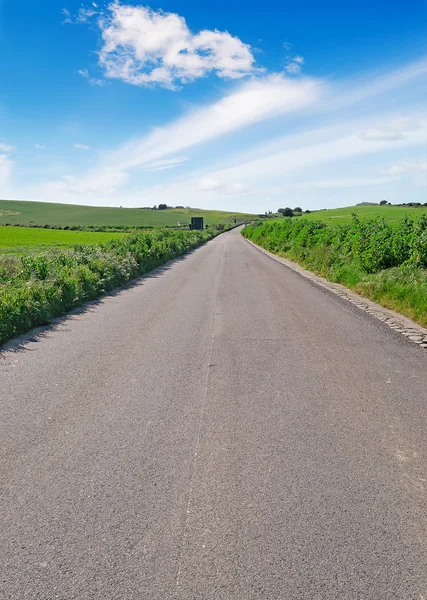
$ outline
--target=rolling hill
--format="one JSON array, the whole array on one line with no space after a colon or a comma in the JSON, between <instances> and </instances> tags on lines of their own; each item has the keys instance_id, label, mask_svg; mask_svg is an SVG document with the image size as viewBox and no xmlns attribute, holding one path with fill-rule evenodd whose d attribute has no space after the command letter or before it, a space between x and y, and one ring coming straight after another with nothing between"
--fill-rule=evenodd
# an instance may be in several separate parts
<instances>
[{"instance_id":1,"label":"rolling hill","mask_svg":"<svg viewBox=\"0 0 427 600\"><path fill-rule=\"evenodd\" d=\"M243 222L253 219L255 215L221 211L183 208L174 208L163 210L109 207L99 207L52 203L25 201L0 200L0 225L19 223L23 225L89 226L176 226L180 223L189 223L192 216L200 216L204 217L205 224L211 225L232 223L236 217L237 222Z\"/></svg>"}]
</instances>

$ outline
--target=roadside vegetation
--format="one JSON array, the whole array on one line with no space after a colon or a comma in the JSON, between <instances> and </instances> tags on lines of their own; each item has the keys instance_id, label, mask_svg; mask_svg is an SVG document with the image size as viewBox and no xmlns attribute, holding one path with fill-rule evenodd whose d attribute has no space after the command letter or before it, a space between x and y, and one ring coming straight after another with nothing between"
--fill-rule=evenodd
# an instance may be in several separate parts
<instances>
[{"instance_id":1,"label":"roadside vegetation","mask_svg":"<svg viewBox=\"0 0 427 600\"><path fill-rule=\"evenodd\" d=\"M0 345L9 339L25 332L34 327L47 324L54 318L64 314L87 301L92 300L161 265L173 258L184 254L212 238L215 234L214 230L198 231L175 231L159 229L148 232L124 235L117 234L106 242L72 246L39 254L13 255L8 253L0 257ZM69 232L61 232L62 236ZM87 236L95 236L93 232Z\"/></svg>"},{"instance_id":2,"label":"roadside vegetation","mask_svg":"<svg viewBox=\"0 0 427 600\"><path fill-rule=\"evenodd\" d=\"M6 254L30 254L35 252L39 253L54 248L68 247L78 244L90 244L107 242L114 239L120 239L124 234L120 233L84 231L54 230L45 228L41 229L26 227L12 227L0 226L0 256Z\"/></svg>"},{"instance_id":3,"label":"roadside vegetation","mask_svg":"<svg viewBox=\"0 0 427 600\"><path fill-rule=\"evenodd\" d=\"M247 226L242 232L245 237L272 252L288 258L331 280L342 284L369 298L406 315L427 327L427 217L423 215L415 218L406 217L391 223L382 218L364 219L354 215L349 222L338 225L302 218L286 217L272 221L267 221Z\"/></svg>"}]
</instances>

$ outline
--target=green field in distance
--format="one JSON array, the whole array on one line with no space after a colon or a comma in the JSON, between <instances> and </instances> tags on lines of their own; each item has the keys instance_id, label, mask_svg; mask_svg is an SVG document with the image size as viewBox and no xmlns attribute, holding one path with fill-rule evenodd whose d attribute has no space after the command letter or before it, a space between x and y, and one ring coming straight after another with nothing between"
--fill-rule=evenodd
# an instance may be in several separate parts
<instances>
[{"instance_id":1,"label":"green field in distance","mask_svg":"<svg viewBox=\"0 0 427 600\"><path fill-rule=\"evenodd\" d=\"M64 204L39 202L0 200L0 225L17 223L24 225L36 224L40 225L77 226L176 226L180 223L190 223L192 216L203 216L205 224L214 225L219 223L230 224L236 217L239 222L250 221L255 215L230 212L198 209L171 209L161 210L130 208L84 206Z\"/></svg>"},{"instance_id":2,"label":"green field in distance","mask_svg":"<svg viewBox=\"0 0 427 600\"><path fill-rule=\"evenodd\" d=\"M41 229L26 227L12 227L0 226L0 255L23 254L27 254L37 252L42 252L54 248L65 247L77 244L90 244L108 241L116 237L126 235L122 233L79 231L69 231L46 229Z\"/></svg>"},{"instance_id":3,"label":"green field in distance","mask_svg":"<svg viewBox=\"0 0 427 600\"><path fill-rule=\"evenodd\" d=\"M341 224L349 222L353 213L357 214L359 218L364 219L380 217L389 222L398 222L406 216L413 218L423 215L427 215L427 206L416 207L379 205L377 206L355 206L333 209L321 210L308 214L304 214L301 218L312 220L321 221L330 225L337 224Z\"/></svg>"}]
</instances>

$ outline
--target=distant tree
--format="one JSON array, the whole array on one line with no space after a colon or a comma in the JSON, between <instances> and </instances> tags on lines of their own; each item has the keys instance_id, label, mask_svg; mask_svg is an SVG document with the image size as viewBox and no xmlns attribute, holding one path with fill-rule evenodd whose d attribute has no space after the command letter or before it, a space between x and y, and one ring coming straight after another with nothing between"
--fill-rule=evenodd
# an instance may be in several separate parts
<instances>
[{"instance_id":1,"label":"distant tree","mask_svg":"<svg viewBox=\"0 0 427 600\"><path fill-rule=\"evenodd\" d=\"M306 211L305 209L305 212L306 214L310 214L311 212L311 211L307 209Z\"/></svg>"},{"instance_id":2,"label":"distant tree","mask_svg":"<svg viewBox=\"0 0 427 600\"><path fill-rule=\"evenodd\" d=\"M291 217L293 216L293 212L291 208L289 207L287 207L282 210L282 216L285 217Z\"/></svg>"},{"instance_id":3,"label":"distant tree","mask_svg":"<svg viewBox=\"0 0 427 600\"><path fill-rule=\"evenodd\" d=\"M164 210L168 208L167 205L168 204L159 204L158 206L158 210Z\"/></svg>"},{"instance_id":4,"label":"distant tree","mask_svg":"<svg viewBox=\"0 0 427 600\"><path fill-rule=\"evenodd\" d=\"M298 212L301 213L302 211L303 210L299 207L297 207L293 209L294 212Z\"/></svg>"},{"instance_id":5,"label":"distant tree","mask_svg":"<svg viewBox=\"0 0 427 600\"><path fill-rule=\"evenodd\" d=\"M381 206L387 205L387 200L382 200L380 203Z\"/></svg>"}]
</instances>

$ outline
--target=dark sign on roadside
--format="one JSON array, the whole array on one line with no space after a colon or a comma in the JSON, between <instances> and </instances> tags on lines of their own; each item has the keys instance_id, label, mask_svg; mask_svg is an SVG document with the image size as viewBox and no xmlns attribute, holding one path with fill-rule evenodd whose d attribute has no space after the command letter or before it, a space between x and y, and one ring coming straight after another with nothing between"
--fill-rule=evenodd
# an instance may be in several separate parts
<instances>
[{"instance_id":1,"label":"dark sign on roadside","mask_svg":"<svg viewBox=\"0 0 427 600\"><path fill-rule=\"evenodd\" d=\"M204 222L203 217L191 217L191 221L190 228L192 230L203 230L204 228Z\"/></svg>"}]
</instances>

